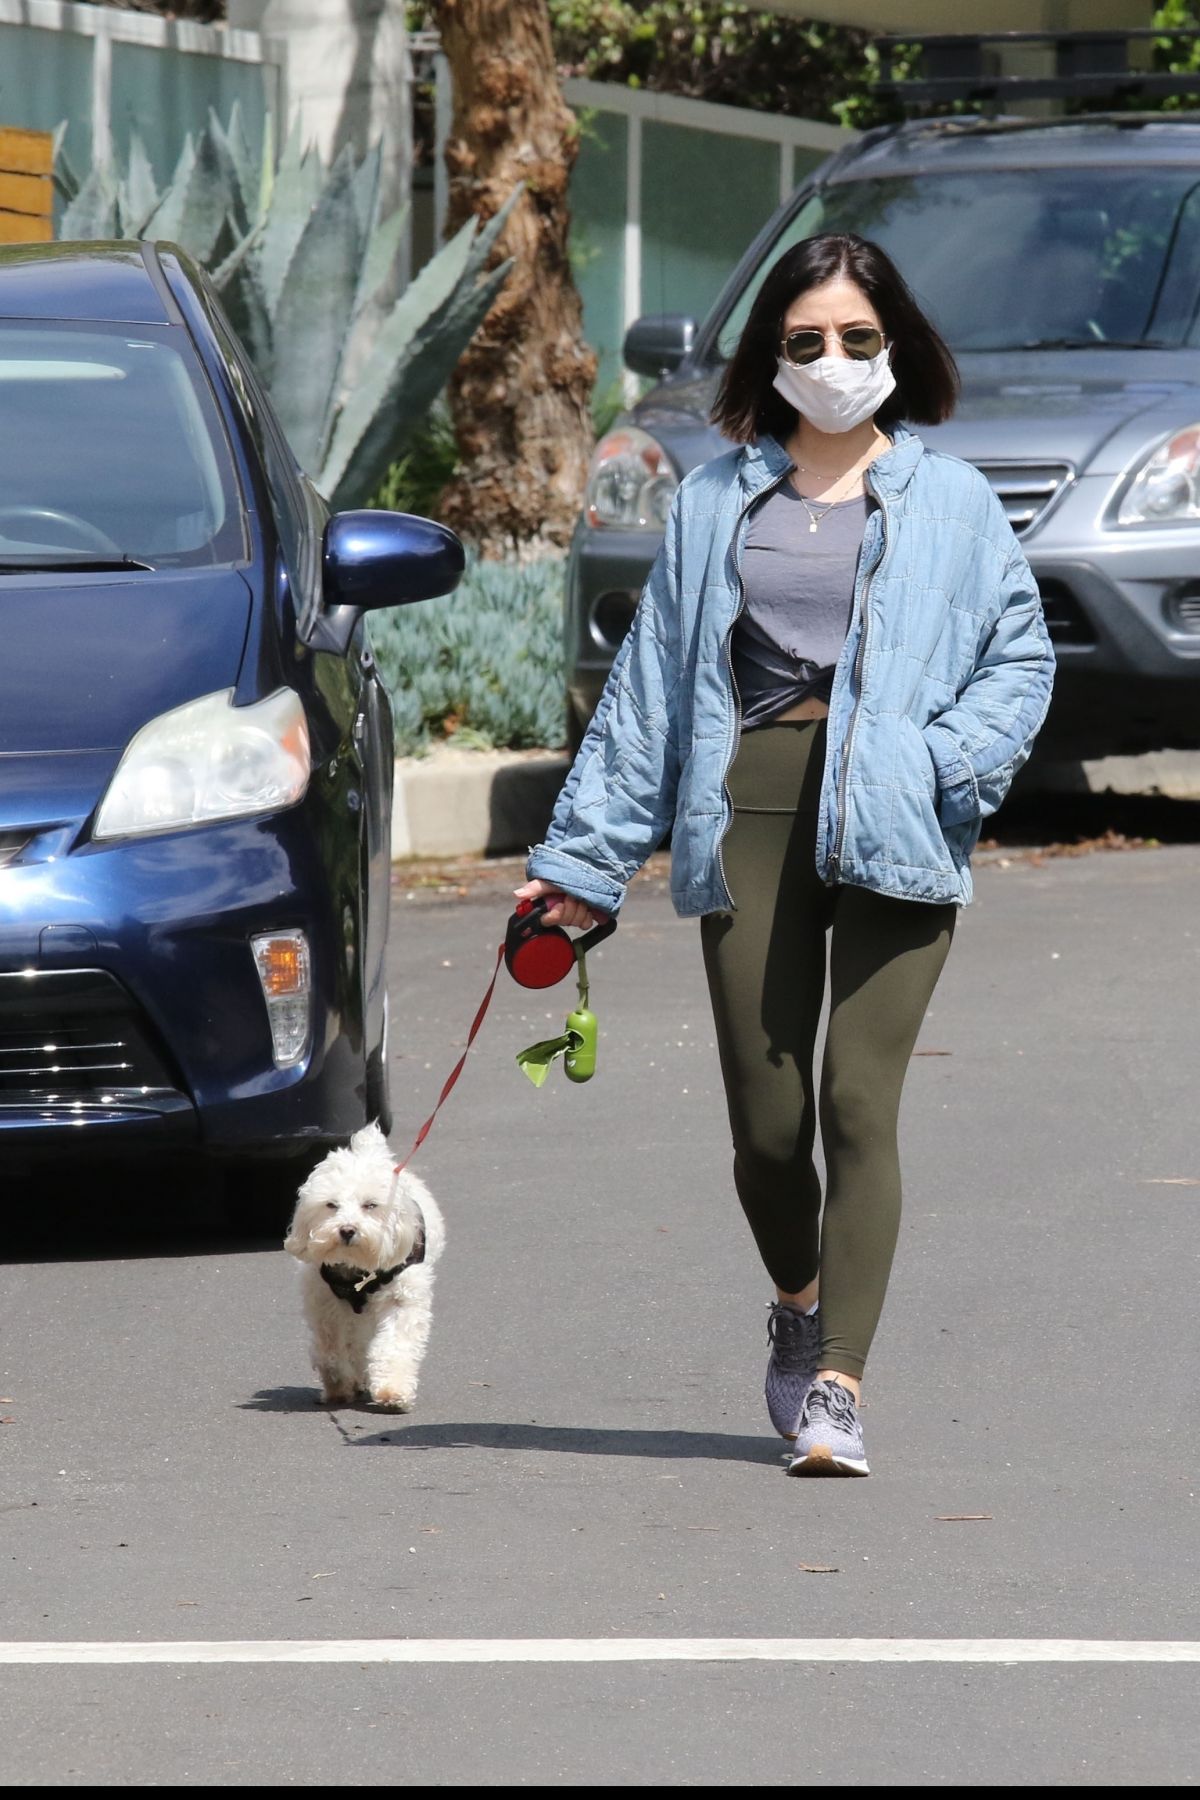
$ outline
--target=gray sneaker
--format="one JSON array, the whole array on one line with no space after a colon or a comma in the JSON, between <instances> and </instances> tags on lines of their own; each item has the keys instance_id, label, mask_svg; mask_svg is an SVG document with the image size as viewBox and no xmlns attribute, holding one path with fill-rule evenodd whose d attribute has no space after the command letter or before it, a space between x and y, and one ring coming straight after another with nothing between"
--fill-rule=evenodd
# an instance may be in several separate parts
<instances>
[{"instance_id":1,"label":"gray sneaker","mask_svg":"<svg viewBox=\"0 0 1200 1800\"><path fill-rule=\"evenodd\" d=\"M765 1395L772 1425L780 1435L789 1441L795 1439L806 1396L816 1376L820 1339L819 1314L801 1315L780 1302L771 1303L768 1332L771 1349L765 1379Z\"/></svg>"},{"instance_id":2,"label":"gray sneaker","mask_svg":"<svg viewBox=\"0 0 1200 1800\"><path fill-rule=\"evenodd\" d=\"M795 1443L795 1453L787 1471L790 1476L865 1476L869 1474L861 1425L853 1396L847 1388L832 1379L812 1383L805 1400Z\"/></svg>"}]
</instances>

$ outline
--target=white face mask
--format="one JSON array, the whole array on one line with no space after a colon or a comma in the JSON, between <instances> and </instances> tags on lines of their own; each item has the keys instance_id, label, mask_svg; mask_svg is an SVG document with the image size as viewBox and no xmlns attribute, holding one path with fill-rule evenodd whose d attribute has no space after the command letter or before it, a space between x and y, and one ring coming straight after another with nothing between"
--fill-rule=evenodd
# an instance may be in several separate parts
<instances>
[{"instance_id":1,"label":"white face mask","mask_svg":"<svg viewBox=\"0 0 1200 1800\"><path fill-rule=\"evenodd\" d=\"M772 386L818 430L832 434L847 432L873 415L897 387L886 348L871 360L826 356L804 366L793 366L780 357Z\"/></svg>"}]
</instances>

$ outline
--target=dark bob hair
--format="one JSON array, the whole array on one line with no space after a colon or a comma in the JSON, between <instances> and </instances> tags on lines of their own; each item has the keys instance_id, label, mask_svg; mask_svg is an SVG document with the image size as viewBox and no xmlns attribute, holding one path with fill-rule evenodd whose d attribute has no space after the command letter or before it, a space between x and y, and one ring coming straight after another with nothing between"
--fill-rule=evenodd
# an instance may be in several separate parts
<instances>
[{"instance_id":1,"label":"dark bob hair","mask_svg":"<svg viewBox=\"0 0 1200 1800\"><path fill-rule=\"evenodd\" d=\"M922 311L893 262L879 246L854 234L828 233L806 238L781 255L769 271L754 302L736 350L726 368L712 413L712 421L734 442L747 442L768 434L783 442L794 431L798 412L774 390L784 319L791 304L804 293L837 277L852 281L866 294L876 310L889 344L896 387L875 416L881 429L901 420L934 425L950 417L959 393L959 374L951 351Z\"/></svg>"}]
</instances>

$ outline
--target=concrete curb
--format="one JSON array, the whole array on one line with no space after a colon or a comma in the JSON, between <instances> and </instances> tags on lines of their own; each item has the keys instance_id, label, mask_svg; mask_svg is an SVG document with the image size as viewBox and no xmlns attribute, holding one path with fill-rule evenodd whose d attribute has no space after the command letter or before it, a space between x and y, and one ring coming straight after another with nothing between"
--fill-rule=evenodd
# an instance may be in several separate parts
<instances>
[{"instance_id":1,"label":"concrete curb","mask_svg":"<svg viewBox=\"0 0 1200 1800\"><path fill-rule=\"evenodd\" d=\"M392 826L392 858L398 860L518 852L542 838L571 760L564 751L483 751L438 747L426 757L397 759ZM1072 763L1048 763L1031 770L1024 783L1026 792L1139 794L1186 800L1200 799L1200 753L1165 752Z\"/></svg>"},{"instance_id":2,"label":"concrete curb","mask_svg":"<svg viewBox=\"0 0 1200 1800\"><path fill-rule=\"evenodd\" d=\"M571 761L565 752L539 750L513 751L459 750L441 746L423 758L397 758L392 820L392 860L521 851L542 838Z\"/></svg>"},{"instance_id":3,"label":"concrete curb","mask_svg":"<svg viewBox=\"0 0 1200 1800\"><path fill-rule=\"evenodd\" d=\"M1117 755L1084 762L1053 762L1031 766L1028 781L1029 791L1040 790L1055 793L1108 793L1192 801L1200 799L1200 753L1192 751L1164 751L1129 755Z\"/></svg>"}]
</instances>

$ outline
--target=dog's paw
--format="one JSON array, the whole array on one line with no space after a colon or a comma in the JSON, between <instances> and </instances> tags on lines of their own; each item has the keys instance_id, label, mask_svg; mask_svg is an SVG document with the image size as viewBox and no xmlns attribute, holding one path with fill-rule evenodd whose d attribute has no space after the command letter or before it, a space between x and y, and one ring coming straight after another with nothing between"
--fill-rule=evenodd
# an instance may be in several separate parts
<instances>
[{"instance_id":1,"label":"dog's paw","mask_svg":"<svg viewBox=\"0 0 1200 1800\"><path fill-rule=\"evenodd\" d=\"M317 1404L327 1407L345 1407L353 1404L355 1397L353 1390L327 1389L322 1394Z\"/></svg>"},{"instance_id":2,"label":"dog's paw","mask_svg":"<svg viewBox=\"0 0 1200 1800\"><path fill-rule=\"evenodd\" d=\"M371 1399L378 1406L397 1412L406 1412L410 1410L415 1400L415 1390L401 1390L388 1386L382 1386L372 1390Z\"/></svg>"}]
</instances>

